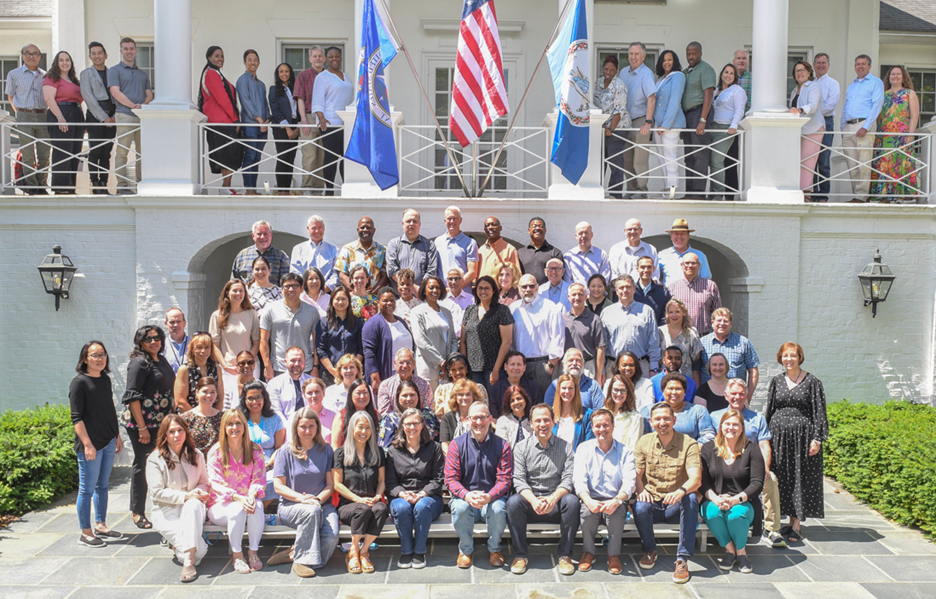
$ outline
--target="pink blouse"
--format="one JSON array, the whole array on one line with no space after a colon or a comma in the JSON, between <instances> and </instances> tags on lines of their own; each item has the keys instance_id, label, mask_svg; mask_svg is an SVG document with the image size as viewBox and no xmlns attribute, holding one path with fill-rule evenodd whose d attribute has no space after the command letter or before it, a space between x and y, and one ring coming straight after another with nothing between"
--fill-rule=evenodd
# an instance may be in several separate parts
<instances>
[{"instance_id":1,"label":"pink blouse","mask_svg":"<svg viewBox=\"0 0 936 599\"><path fill-rule=\"evenodd\" d=\"M226 470L221 461L220 446L216 444L209 451L207 463L208 476L210 484L208 507L218 503L230 503L234 494L247 495L254 492L256 498L263 498L266 485L265 459L262 449L258 448L254 451L251 465L247 466L235 460L233 456L229 456L229 466Z\"/></svg>"}]
</instances>

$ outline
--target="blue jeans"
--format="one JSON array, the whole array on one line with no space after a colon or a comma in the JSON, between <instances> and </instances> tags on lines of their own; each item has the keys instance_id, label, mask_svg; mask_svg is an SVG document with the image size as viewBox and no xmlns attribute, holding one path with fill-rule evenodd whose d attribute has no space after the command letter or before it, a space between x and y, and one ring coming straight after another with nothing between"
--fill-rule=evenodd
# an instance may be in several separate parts
<instances>
[{"instance_id":1,"label":"blue jeans","mask_svg":"<svg viewBox=\"0 0 936 599\"><path fill-rule=\"evenodd\" d=\"M77 453L79 472L79 486L77 502L77 509L80 529L91 529L90 513L92 497L95 511L95 522L100 523L106 522L109 480L116 451L116 437L105 448L98 450L95 458L92 462L86 459L84 452Z\"/></svg>"},{"instance_id":2,"label":"blue jeans","mask_svg":"<svg viewBox=\"0 0 936 599\"><path fill-rule=\"evenodd\" d=\"M402 555L421 554L427 553L426 545L431 523L441 516L443 509L443 499L438 496L429 496L421 499L414 505L401 498L394 498L390 504L390 511L399 535Z\"/></svg>"},{"instance_id":3,"label":"blue jeans","mask_svg":"<svg viewBox=\"0 0 936 599\"><path fill-rule=\"evenodd\" d=\"M635 505L634 516L635 524L640 536L643 552L656 551L656 543L652 524L663 522L671 524L680 524L677 558L685 560L694 556L694 546L699 517L699 504L695 493L688 493L678 504L666 506L662 501L646 502L638 501Z\"/></svg>"},{"instance_id":4,"label":"blue jeans","mask_svg":"<svg viewBox=\"0 0 936 599\"><path fill-rule=\"evenodd\" d=\"M471 507L466 501L458 498L453 498L450 503L453 525L459 538L459 551L465 555L471 555L474 547L473 536L474 523L483 521L487 523L489 551L493 553L501 551L501 539L507 524L506 499L502 497L479 509Z\"/></svg>"},{"instance_id":5,"label":"blue jeans","mask_svg":"<svg viewBox=\"0 0 936 599\"><path fill-rule=\"evenodd\" d=\"M819 155L817 165L818 176L814 175L814 200L827 201L831 189L831 185L828 179L831 173L830 164L831 151L827 149L823 149ZM825 133L822 138L822 145L826 147L831 146L834 138L834 116L827 116L825 119ZM821 183L817 182L820 177L824 180Z\"/></svg>"},{"instance_id":6,"label":"blue jeans","mask_svg":"<svg viewBox=\"0 0 936 599\"><path fill-rule=\"evenodd\" d=\"M244 139L258 141L247 141L243 142L245 147L242 165L243 173L242 172L243 185L246 189L251 190L255 189L257 185L258 171L258 164L260 160L261 152L267 140L267 133L260 133L260 126L248 126L244 128Z\"/></svg>"}]
</instances>

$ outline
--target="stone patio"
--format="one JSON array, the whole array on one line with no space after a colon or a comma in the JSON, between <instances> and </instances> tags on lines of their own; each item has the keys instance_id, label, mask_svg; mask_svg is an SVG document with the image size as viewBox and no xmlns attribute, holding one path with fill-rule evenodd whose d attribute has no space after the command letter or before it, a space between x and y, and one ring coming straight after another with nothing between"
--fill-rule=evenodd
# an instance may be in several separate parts
<instances>
[{"instance_id":1,"label":"stone patio","mask_svg":"<svg viewBox=\"0 0 936 599\"><path fill-rule=\"evenodd\" d=\"M454 566L457 547L453 540L432 541L426 570L399 570L395 565L399 547L389 543L373 553L376 575L348 575L340 550L315 579L299 579L284 565L241 576L233 571L225 539L213 545L199 569L200 578L188 586L178 583L179 569L168 550L160 547L158 533L137 531L125 510L128 502L127 468L117 468L114 473L109 501L109 525L127 535L127 539L96 550L77 545L78 528L73 495L46 510L29 514L0 532L0 596L4 599L144 599L159 598L288 599L465 599L465 584L472 584L470 592L486 599L610 599L671 597L733 599L767 598L936 598L936 546L916 531L889 522L831 483L826 483L826 519L806 522L804 543L780 551L763 546L749 546L754 574L722 573L714 564L723 552L710 544L708 553L697 553L691 562L692 582L682 586L671 583L672 561L663 554L653 571L639 570L640 544L624 542L622 576L608 575L604 555L599 555L594 572L564 577L556 572L555 545L532 545L529 571L523 576L512 575L507 568L493 569L487 564L487 550L479 540L474 567L463 571ZM272 540L261 545L260 555L265 559L278 547ZM660 552L672 556L676 546L663 544Z\"/></svg>"}]
</instances>

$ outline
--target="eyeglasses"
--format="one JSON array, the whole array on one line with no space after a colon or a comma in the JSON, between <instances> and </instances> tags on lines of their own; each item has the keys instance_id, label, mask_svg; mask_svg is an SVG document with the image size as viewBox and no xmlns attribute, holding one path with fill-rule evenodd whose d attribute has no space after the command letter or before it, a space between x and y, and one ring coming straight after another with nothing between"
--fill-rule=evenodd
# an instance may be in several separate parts
<instances>
[{"instance_id":1,"label":"eyeglasses","mask_svg":"<svg viewBox=\"0 0 936 599\"><path fill-rule=\"evenodd\" d=\"M42 55L40 53L34 52L24 52L23 55L27 57L34 58L39 57Z\"/></svg>"},{"instance_id":2,"label":"eyeglasses","mask_svg":"<svg viewBox=\"0 0 936 599\"><path fill-rule=\"evenodd\" d=\"M103 359L107 357L107 353L96 353L94 354L89 354L88 357L96 360Z\"/></svg>"},{"instance_id":3,"label":"eyeglasses","mask_svg":"<svg viewBox=\"0 0 936 599\"><path fill-rule=\"evenodd\" d=\"M473 422L483 422L487 420L488 420L489 416L469 416L469 420Z\"/></svg>"},{"instance_id":4,"label":"eyeglasses","mask_svg":"<svg viewBox=\"0 0 936 599\"><path fill-rule=\"evenodd\" d=\"M614 395L625 395L627 390L625 389L613 388L610 392Z\"/></svg>"},{"instance_id":5,"label":"eyeglasses","mask_svg":"<svg viewBox=\"0 0 936 599\"><path fill-rule=\"evenodd\" d=\"M155 343L161 340L159 336L145 336L142 341L145 343Z\"/></svg>"},{"instance_id":6,"label":"eyeglasses","mask_svg":"<svg viewBox=\"0 0 936 599\"><path fill-rule=\"evenodd\" d=\"M404 421L403 426L407 428L415 428L422 425L422 421L417 421L415 422L405 422Z\"/></svg>"},{"instance_id":7,"label":"eyeglasses","mask_svg":"<svg viewBox=\"0 0 936 599\"><path fill-rule=\"evenodd\" d=\"M446 281L458 281L462 279L462 277L458 276L454 276L452 277L447 277Z\"/></svg>"},{"instance_id":8,"label":"eyeglasses","mask_svg":"<svg viewBox=\"0 0 936 599\"><path fill-rule=\"evenodd\" d=\"M252 366L256 363L255 362L254 360L249 360L245 361L241 361L237 362L237 366L245 367L248 366Z\"/></svg>"},{"instance_id":9,"label":"eyeglasses","mask_svg":"<svg viewBox=\"0 0 936 599\"><path fill-rule=\"evenodd\" d=\"M519 285L519 288L522 289L534 289L538 287L536 284L528 284L526 285Z\"/></svg>"},{"instance_id":10,"label":"eyeglasses","mask_svg":"<svg viewBox=\"0 0 936 599\"><path fill-rule=\"evenodd\" d=\"M288 285L283 285L282 288L284 290L296 290L300 288L300 285L296 284L286 284Z\"/></svg>"}]
</instances>

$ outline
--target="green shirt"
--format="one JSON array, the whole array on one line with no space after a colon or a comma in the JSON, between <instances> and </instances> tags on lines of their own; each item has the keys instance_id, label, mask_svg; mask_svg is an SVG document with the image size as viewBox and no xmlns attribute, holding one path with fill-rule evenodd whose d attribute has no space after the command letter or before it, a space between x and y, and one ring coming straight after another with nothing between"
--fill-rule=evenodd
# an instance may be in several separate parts
<instances>
[{"instance_id":1,"label":"green shirt","mask_svg":"<svg viewBox=\"0 0 936 599\"><path fill-rule=\"evenodd\" d=\"M717 78L714 70L709 64L704 61L700 61L696 66L687 68L683 71L686 76L686 81L681 103L683 110L687 111L692 108L702 105L704 101L704 90L716 87Z\"/></svg>"}]
</instances>

